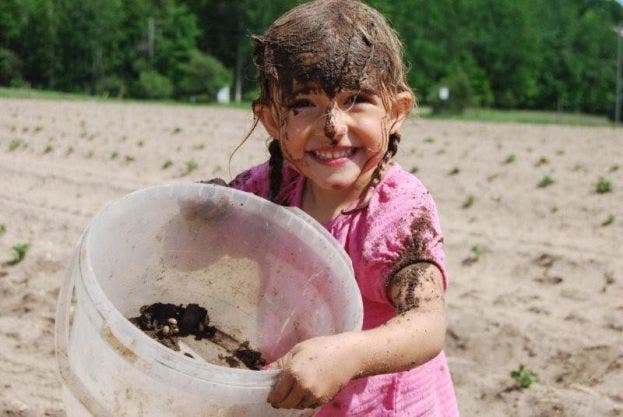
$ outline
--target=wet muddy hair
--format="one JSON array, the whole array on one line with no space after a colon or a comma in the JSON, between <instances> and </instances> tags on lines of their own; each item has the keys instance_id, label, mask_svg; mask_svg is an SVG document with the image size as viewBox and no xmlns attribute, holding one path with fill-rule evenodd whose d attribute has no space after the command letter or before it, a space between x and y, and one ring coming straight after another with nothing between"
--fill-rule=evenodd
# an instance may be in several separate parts
<instances>
[{"instance_id":1,"label":"wet muddy hair","mask_svg":"<svg viewBox=\"0 0 623 417\"><path fill-rule=\"evenodd\" d=\"M333 96L343 89L358 91L364 89L372 90L380 96L386 109L390 109L392 97L402 92L412 92L405 79L405 70L402 58L402 46L396 34L379 12L357 0L315 0L291 9L274 22L263 36L254 36L254 58L259 71L259 97L254 101L253 106L256 117L261 106L274 107L279 111L292 95L295 84L315 84L328 95ZM282 180L283 156L278 139L273 139L270 143L269 177L270 199L277 202ZM366 192L380 182L387 166L396 153L400 136L393 133L388 139L388 149L374 172ZM351 212L364 208L367 204L368 197L364 203Z\"/></svg>"}]
</instances>

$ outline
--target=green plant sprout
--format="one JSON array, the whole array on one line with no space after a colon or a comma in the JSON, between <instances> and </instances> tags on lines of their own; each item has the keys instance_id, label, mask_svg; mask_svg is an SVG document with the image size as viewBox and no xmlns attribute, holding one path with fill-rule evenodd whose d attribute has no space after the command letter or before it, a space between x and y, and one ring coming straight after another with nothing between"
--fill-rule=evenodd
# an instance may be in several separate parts
<instances>
[{"instance_id":1,"label":"green plant sprout","mask_svg":"<svg viewBox=\"0 0 623 417\"><path fill-rule=\"evenodd\" d=\"M604 227L612 224L613 222L614 224L615 217L613 214L609 214L606 220L601 223L601 226Z\"/></svg>"},{"instance_id":2,"label":"green plant sprout","mask_svg":"<svg viewBox=\"0 0 623 417\"><path fill-rule=\"evenodd\" d=\"M115 151L111 153L110 159L112 160L116 159L119 155L118 152Z\"/></svg>"},{"instance_id":3,"label":"green plant sprout","mask_svg":"<svg viewBox=\"0 0 623 417\"><path fill-rule=\"evenodd\" d=\"M163 163L162 168L162 169L166 169L172 166L173 164L174 163L170 160L167 160Z\"/></svg>"},{"instance_id":4,"label":"green plant sprout","mask_svg":"<svg viewBox=\"0 0 623 417\"><path fill-rule=\"evenodd\" d=\"M470 207L474 204L475 200L475 197L471 194L469 194L466 198L462 205L462 209L466 209Z\"/></svg>"},{"instance_id":5,"label":"green plant sprout","mask_svg":"<svg viewBox=\"0 0 623 417\"><path fill-rule=\"evenodd\" d=\"M549 175L545 175L538 184L539 189L540 188L544 188L551 185L555 183L556 181L554 178Z\"/></svg>"},{"instance_id":6,"label":"green plant sprout","mask_svg":"<svg viewBox=\"0 0 623 417\"><path fill-rule=\"evenodd\" d=\"M453 167L451 171L449 171L448 175L452 175L450 176L457 175L459 172L460 174L460 169L457 167Z\"/></svg>"},{"instance_id":7,"label":"green plant sprout","mask_svg":"<svg viewBox=\"0 0 623 417\"><path fill-rule=\"evenodd\" d=\"M519 385L523 389L527 388L533 383L537 381L537 375L531 370L527 368L522 364L521 364L518 369L511 371L510 375Z\"/></svg>"},{"instance_id":8,"label":"green plant sprout","mask_svg":"<svg viewBox=\"0 0 623 417\"><path fill-rule=\"evenodd\" d=\"M4 224L0 224L0 236L4 235L6 232L6 226Z\"/></svg>"},{"instance_id":9,"label":"green plant sprout","mask_svg":"<svg viewBox=\"0 0 623 417\"><path fill-rule=\"evenodd\" d=\"M549 159L545 157L541 157L535 164L536 167L540 166L545 165L549 163Z\"/></svg>"},{"instance_id":10,"label":"green plant sprout","mask_svg":"<svg viewBox=\"0 0 623 417\"><path fill-rule=\"evenodd\" d=\"M47 154L53 151L53 147L51 145L47 145L44 150L43 153L43 154Z\"/></svg>"},{"instance_id":11,"label":"green plant sprout","mask_svg":"<svg viewBox=\"0 0 623 417\"><path fill-rule=\"evenodd\" d=\"M434 143L435 139L432 137L426 137L424 140L425 143Z\"/></svg>"},{"instance_id":12,"label":"green plant sprout","mask_svg":"<svg viewBox=\"0 0 623 417\"><path fill-rule=\"evenodd\" d=\"M484 252L482 248L478 245L475 245L470 248L470 253L473 255L471 256L477 260Z\"/></svg>"},{"instance_id":13,"label":"green plant sprout","mask_svg":"<svg viewBox=\"0 0 623 417\"><path fill-rule=\"evenodd\" d=\"M29 243L17 243L12 247L14 254L14 259L9 264L14 265L22 261L32 245Z\"/></svg>"},{"instance_id":14,"label":"green plant sprout","mask_svg":"<svg viewBox=\"0 0 623 417\"><path fill-rule=\"evenodd\" d=\"M184 175L188 175L189 174L193 171L198 168L198 165L196 161L193 160L189 160L185 162L186 170Z\"/></svg>"},{"instance_id":15,"label":"green plant sprout","mask_svg":"<svg viewBox=\"0 0 623 417\"><path fill-rule=\"evenodd\" d=\"M9 147L9 151L13 151L24 144L24 142L20 139L14 139L10 142Z\"/></svg>"},{"instance_id":16,"label":"green plant sprout","mask_svg":"<svg viewBox=\"0 0 623 417\"><path fill-rule=\"evenodd\" d=\"M517 157L515 153L508 155L508 156L504 161L505 164L509 164L514 162L516 159Z\"/></svg>"},{"instance_id":17,"label":"green plant sprout","mask_svg":"<svg viewBox=\"0 0 623 417\"><path fill-rule=\"evenodd\" d=\"M606 179L602 177L601 176L595 185L595 189L597 193L601 194L611 192L613 187L613 183L609 180Z\"/></svg>"}]
</instances>

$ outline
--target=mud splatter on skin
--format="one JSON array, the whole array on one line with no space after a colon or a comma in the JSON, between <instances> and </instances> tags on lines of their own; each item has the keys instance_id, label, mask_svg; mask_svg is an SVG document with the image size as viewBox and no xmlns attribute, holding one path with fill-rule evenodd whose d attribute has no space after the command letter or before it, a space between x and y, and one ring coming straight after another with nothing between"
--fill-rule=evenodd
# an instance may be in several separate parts
<instances>
[{"instance_id":1,"label":"mud splatter on skin","mask_svg":"<svg viewBox=\"0 0 623 417\"><path fill-rule=\"evenodd\" d=\"M421 307L425 304L443 298L443 294L437 289L434 283L439 274L436 266L429 261L432 257L429 248L430 242L435 240L438 235L429 216L425 214L414 219L410 229L411 233L408 238L404 250L391 269L387 283L387 292L391 295L399 314ZM423 291L428 292L423 295Z\"/></svg>"},{"instance_id":2,"label":"mud splatter on skin","mask_svg":"<svg viewBox=\"0 0 623 417\"><path fill-rule=\"evenodd\" d=\"M390 273L391 276L405 267L412 264L428 260L432 258L429 248L431 242L438 238L438 234L430 217L426 212L414 219L410 227L410 233L402 253L394 265Z\"/></svg>"},{"instance_id":3,"label":"mud splatter on skin","mask_svg":"<svg viewBox=\"0 0 623 417\"><path fill-rule=\"evenodd\" d=\"M333 111L334 105L330 104L327 109L325 120L324 131L325 135L331 142L333 146L337 145L336 138L335 140L336 130L335 119Z\"/></svg>"}]
</instances>

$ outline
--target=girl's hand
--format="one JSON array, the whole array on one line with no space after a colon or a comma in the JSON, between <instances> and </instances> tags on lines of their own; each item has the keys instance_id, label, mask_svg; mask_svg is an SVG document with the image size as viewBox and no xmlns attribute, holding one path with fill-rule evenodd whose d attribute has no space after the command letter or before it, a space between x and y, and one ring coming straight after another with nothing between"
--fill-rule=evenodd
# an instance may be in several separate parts
<instances>
[{"instance_id":1,"label":"girl's hand","mask_svg":"<svg viewBox=\"0 0 623 417\"><path fill-rule=\"evenodd\" d=\"M315 408L330 401L339 391L346 384L359 373L359 360L352 347L356 341L356 333L343 333L336 335L312 338L296 345L284 356L271 364L271 368L280 368L282 371L267 400L274 408Z\"/></svg>"}]
</instances>

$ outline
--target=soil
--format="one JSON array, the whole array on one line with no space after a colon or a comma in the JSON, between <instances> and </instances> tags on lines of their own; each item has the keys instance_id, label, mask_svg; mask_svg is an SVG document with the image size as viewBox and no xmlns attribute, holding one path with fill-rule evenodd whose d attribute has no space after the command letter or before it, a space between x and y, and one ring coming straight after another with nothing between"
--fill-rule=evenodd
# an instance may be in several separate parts
<instances>
[{"instance_id":1,"label":"soil","mask_svg":"<svg viewBox=\"0 0 623 417\"><path fill-rule=\"evenodd\" d=\"M207 309L196 304L180 305L158 302L140 307L140 315L128 319L135 325L151 337L172 350L180 351L179 339L186 337L193 336L195 340L205 339L223 348L230 354L222 359L231 367L238 367L242 364L247 368L253 370L260 370L267 363L259 351L250 348L248 341L240 342L226 333L211 325ZM187 356L194 357L189 353L183 353Z\"/></svg>"},{"instance_id":2,"label":"soil","mask_svg":"<svg viewBox=\"0 0 623 417\"><path fill-rule=\"evenodd\" d=\"M621 357L623 349L623 217L620 200L623 193L623 152L621 128L425 120L415 117L404 121L397 158L404 170L413 171L432 193L440 213L448 281L446 300L449 327L445 350L458 399L461 415L496 417L576 416L623 416ZM54 349L54 322L56 302L74 247L93 217L105 203L147 186L217 177L227 179L267 160L266 132L259 126L227 165L229 157L253 124L251 111L226 108L118 102L0 99L0 222L7 229L0 237L0 263L12 259L12 246L19 242L31 242L31 249L21 263L0 269L0 416L59 417L65 414ZM503 391L516 383L509 374L521 364L538 374L538 381L525 390ZM196 345L206 346L205 353L216 353L206 361L216 364L218 352L231 355L214 343L189 337L179 340L204 358L209 357ZM614 183L612 192L597 195L593 186L601 175ZM484 251L471 265L462 262L475 244ZM545 189L536 187L540 179L549 173L558 181ZM20 137L28 146L9 151L9 141ZM200 167L187 175L185 161L194 159ZM207 305L213 325L221 313ZM467 194L476 196L472 207L463 208ZM549 165L534 166L541 157L548 157ZM615 218L611 225L601 226L611 213ZM563 278L557 285L540 277ZM174 164L163 170L163 163L170 159ZM405 224L410 226L414 218L405 216ZM461 173L447 175L456 166ZM516 161L504 163L514 153ZM200 153L194 146L205 144Z\"/></svg>"}]
</instances>

